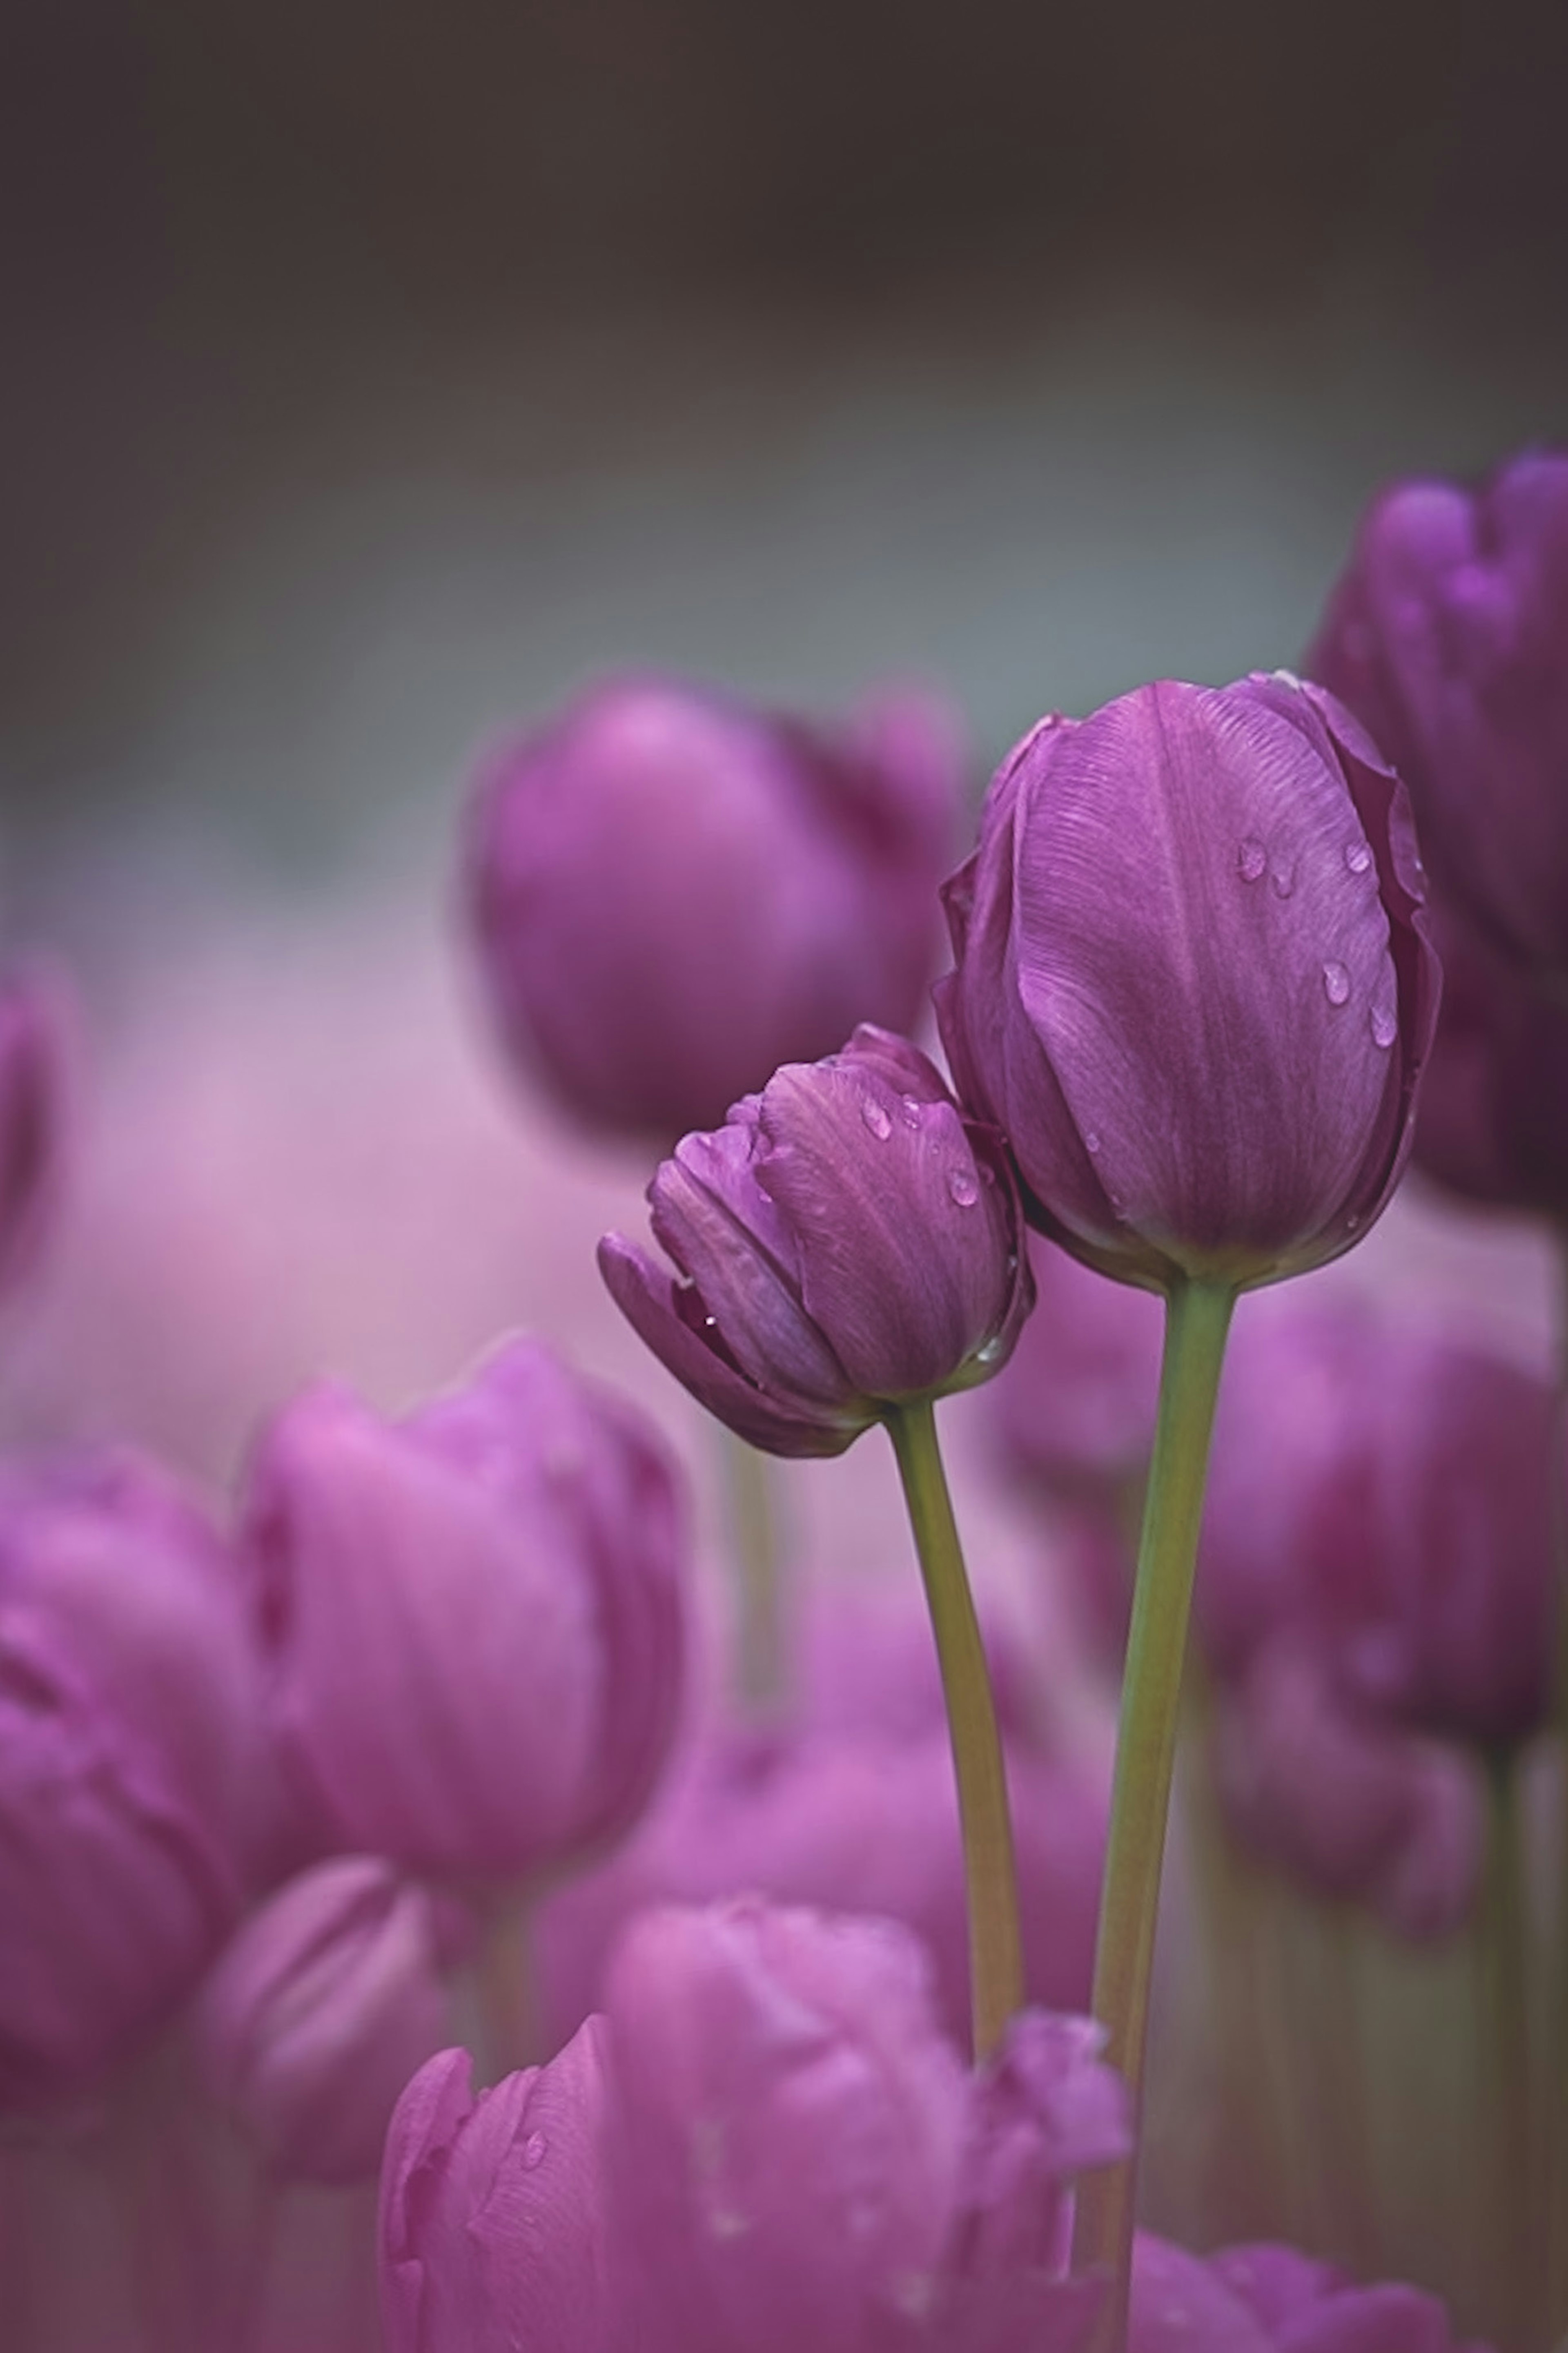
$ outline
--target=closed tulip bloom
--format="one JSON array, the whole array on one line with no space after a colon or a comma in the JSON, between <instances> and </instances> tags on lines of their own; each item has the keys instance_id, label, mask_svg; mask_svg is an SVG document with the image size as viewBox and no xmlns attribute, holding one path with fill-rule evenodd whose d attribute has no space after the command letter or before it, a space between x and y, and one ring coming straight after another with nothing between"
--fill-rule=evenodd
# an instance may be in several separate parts
<instances>
[{"instance_id":1,"label":"closed tulip bloom","mask_svg":"<svg viewBox=\"0 0 1568 2353\"><path fill-rule=\"evenodd\" d=\"M244 1923L203 1992L198 2032L206 2074L217 2094L282 2177L336 2183L373 2177L379 2168L388 2122L405 2084L447 2038L447 1966L455 1956L453 1926L437 1898L379 1859L355 1856L329 1859L283 1886Z\"/></svg>"},{"instance_id":2,"label":"closed tulip bloom","mask_svg":"<svg viewBox=\"0 0 1568 2353\"><path fill-rule=\"evenodd\" d=\"M468 886L486 981L509 1043L570 1110L595 1127L668 1138L716 1124L731 1103L783 1061L823 1056L861 1019L903 1028L915 1020L936 959L932 898L956 838L963 777L953 723L945 710L914 696L888 696L834 728L769 715L718 693L650 678L613 681L586 693L555 721L494 758L475 801L468 846Z\"/></svg>"},{"instance_id":3,"label":"closed tulip bloom","mask_svg":"<svg viewBox=\"0 0 1568 2353\"><path fill-rule=\"evenodd\" d=\"M429 2061L403 2093L388 2132L382 2178L379 2233L383 2320L387 2353L514 2353L519 2346L537 2347L540 2353L610 2353L617 2341L608 2334L610 2242L604 2203L603 2114L605 2100L604 2021L594 2018L550 2064L510 2076L492 2089L474 2094L468 2054L452 2049Z\"/></svg>"},{"instance_id":4,"label":"closed tulip bloom","mask_svg":"<svg viewBox=\"0 0 1568 2353\"><path fill-rule=\"evenodd\" d=\"M1432 479L1394 484L1372 504L1308 659L1308 666L1367 726L1409 786L1423 839L1443 889L1497 946L1523 965L1568 984L1568 453L1531 452L1515 459L1475 489Z\"/></svg>"},{"instance_id":5,"label":"closed tulip bloom","mask_svg":"<svg viewBox=\"0 0 1568 2353\"><path fill-rule=\"evenodd\" d=\"M55 1204L60 1180L66 1108L66 1037L58 989L52 982L31 974L20 974L0 982L0 1286L7 1285L31 1264Z\"/></svg>"},{"instance_id":6,"label":"closed tulip bloom","mask_svg":"<svg viewBox=\"0 0 1568 2353\"><path fill-rule=\"evenodd\" d=\"M307 1391L273 1425L251 1466L245 1523L280 1744L312 1794L329 1842L387 1855L415 1871L467 1881L510 1881L613 1838L637 1816L661 1767L677 1719L681 1674L684 1514L674 1472L654 1432L631 1408L574 1375L541 1346L515 1342L498 1352L460 1388L392 1423L334 1387Z\"/></svg>"},{"instance_id":7,"label":"closed tulip bloom","mask_svg":"<svg viewBox=\"0 0 1568 2353\"><path fill-rule=\"evenodd\" d=\"M28 2103L79 2089L171 2017L216 1955L237 1918L258 1826L252 1818L261 1762L256 1690L236 1567L196 1508L153 1468L121 1455L59 1481L7 1476L0 1492L0 2105Z\"/></svg>"},{"instance_id":8,"label":"closed tulip bloom","mask_svg":"<svg viewBox=\"0 0 1568 2353\"><path fill-rule=\"evenodd\" d=\"M1048 718L1012 754L991 786L977 850L947 888L957 969L939 987L941 1027L962 1100L1008 1134L1032 1219L1083 1260L1157 1289L1184 1278L1245 1287L1315 1266L1348 1247L1387 1202L1408 1152L1416 1082L1436 1020L1438 967L1423 929L1421 873L1404 790L1361 729L1331 697L1280 672L1217 691L1165 681L1137 690L1079 723Z\"/></svg>"},{"instance_id":9,"label":"closed tulip bloom","mask_svg":"<svg viewBox=\"0 0 1568 2353\"><path fill-rule=\"evenodd\" d=\"M702 1404L750 1442L781 1455L836 1455L894 1402L970 1387L1005 1363L1034 1298L1014 1187L999 1138L962 1113L927 1058L902 1039L863 1026L841 1052L814 1065L785 1065L761 1093L737 1103L721 1130L686 1137L649 1186L653 1231L674 1271L617 1235L600 1243L600 1265L614 1297L645 1341Z\"/></svg>"}]
</instances>

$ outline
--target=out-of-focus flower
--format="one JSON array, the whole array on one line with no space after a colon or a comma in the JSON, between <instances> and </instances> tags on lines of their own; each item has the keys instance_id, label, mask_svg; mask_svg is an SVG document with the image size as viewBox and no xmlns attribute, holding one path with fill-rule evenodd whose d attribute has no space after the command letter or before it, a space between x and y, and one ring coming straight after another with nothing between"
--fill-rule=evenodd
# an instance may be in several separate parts
<instances>
[{"instance_id":1,"label":"out-of-focus flower","mask_svg":"<svg viewBox=\"0 0 1568 2353\"><path fill-rule=\"evenodd\" d=\"M1440 906L1434 909L1434 928L1444 963L1444 997L1436 1039L1423 1083L1414 1152L1415 1165L1450 1189L1479 1204L1532 1211L1568 1222L1568 1011Z\"/></svg>"},{"instance_id":2,"label":"out-of-focus flower","mask_svg":"<svg viewBox=\"0 0 1568 2353\"><path fill-rule=\"evenodd\" d=\"M963 776L954 722L945 708L913 695L885 697L834 730L764 715L719 694L648 678L605 683L489 765L470 820L467 881L486 980L509 1044L576 1115L598 1127L647 1134L662 1141L718 1123L726 1106L783 1062L823 1056L861 1019L901 1029L913 1023L936 959L932 898L957 835Z\"/></svg>"},{"instance_id":3,"label":"out-of-focus flower","mask_svg":"<svg viewBox=\"0 0 1568 2353\"><path fill-rule=\"evenodd\" d=\"M1344 1696L1394 1725L1484 1746L1521 1742L1540 1727L1550 1699L1556 1599L1553 1555L1555 1399L1547 1382L1447 1333L1357 1305L1281 1304L1242 1334L1219 1412L1197 1590L1198 1626L1212 1666L1231 1676L1269 1639L1287 1630L1325 1660Z\"/></svg>"},{"instance_id":4,"label":"out-of-focus flower","mask_svg":"<svg viewBox=\"0 0 1568 2353\"><path fill-rule=\"evenodd\" d=\"M819 1613L810 1628L808 1681L795 1721L764 1728L705 1716L642 1827L608 1862L551 1895L536 1918L537 1976L549 2042L560 2042L605 1999L605 1966L619 1932L636 1912L656 1903L705 1903L752 1890L780 1903L897 1918L920 1936L932 1970L932 1988L946 2031L960 2044L970 2032L970 1973L963 1872L949 1741L929 1633L914 1610L875 1625L842 1607ZM1035 1727L1021 1696L1016 1648L992 1624L986 1650L999 1685L1017 1866L1027 1998L1049 2010L1076 2010L1088 2006L1109 1795L1104 1759L1076 1755ZM918 1653L900 1640L906 1631L921 1639Z\"/></svg>"},{"instance_id":5,"label":"out-of-focus flower","mask_svg":"<svg viewBox=\"0 0 1568 2353\"><path fill-rule=\"evenodd\" d=\"M608 2353L610 2238L604 2211L602 2124L605 2095L604 2021L595 2017L550 2064L512 2075L475 2097L468 2053L453 2049L430 2061L403 2093L388 2133L382 2179L380 2233L384 2325L388 2353L511 2353L521 2344L550 2353Z\"/></svg>"},{"instance_id":6,"label":"out-of-focus flower","mask_svg":"<svg viewBox=\"0 0 1568 2353\"><path fill-rule=\"evenodd\" d=\"M1130 2353L1460 2353L1440 2304L1415 2289L1398 2284L1357 2285L1333 2268L1281 2245L1236 2247L1205 2259L1143 2234L1136 2244Z\"/></svg>"},{"instance_id":7,"label":"out-of-focus flower","mask_svg":"<svg viewBox=\"0 0 1568 2353\"><path fill-rule=\"evenodd\" d=\"M942 1033L962 1100L1008 1134L1034 1220L1090 1264L1156 1289L1184 1276L1249 1285L1308 1269L1344 1250L1384 1207L1408 1153L1416 1081L1432 1041L1438 970L1421 923L1422 878L1404 790L1360 728L1328 695L1279 672L1215 691L1166 681L1137 690L1079 723L1047 718L1011 755L990 787L978 849L946 890L957 968L938 988Z\"/></svg>"},{"instance_id":8,"label":"out-of-focus flower","mask_svg":"<svg viewBox=\"0 0 1568 2353\"><path fill-rule=\"evenodd\" d=\"M510 1880L613 1839L637 1815L662 1765L677 1720L682 1659L684 1514L672 1464L641 1415L531 1343L501 1348L461 1388L389 1424L333 1387L307 1391L273 1425L251 1466L245 1526L280 1744L314 1794L327 1840L386 1855L416 1871L462 1880Z\"/></svg>"},{"instance_id":9,"label":"out-of-focus flower","mask_svg":"<svg viewBox=\"0 0 1568 2353\"><path fill-rule=\"evenodd\" d=\"M600 1263L612 1294L645 1341L702 1404L750 1442L784 1456L839 1453L892 1402L973 1386L1005 1364L1034 1298L1014 1187L999 1138L963 1115L928 1059L904 1040L863 1026L841 1052L814 1065L788 1065L733 1108L723 1129L685 1138L650 1184L653 1230L676 1272L616 1234L601 1242Z\"/></svg>"},{"instance_id":10,"label":"out-of-focus flower","mask_svg":"<svg viewBox=\"0 0 1568 2353\"><path fill-rule=\"evenodd\" d=\"M1486 1809L1479 1762L1448 1745L1393 1726L1344 1697L1321 1658L1299 1638L1287 1634L1266 1644L1218 1699L1213 1756L1228 1823L1250 1850L1325 1896L1363 1902L1398 1936L1414 1942L1446 1936L1465 1920L1474 1901L1485 1851Z\"/></svg>"},{"instance_id":11,"label":"out-of-focus flower","mask_svg":"<svg viewBox=\"0 0 1568 2353\"><path fill-rule=\"evenodd\" d=\"M377 1858L332 1858L290 1881L247 1920L220 1961L202 1997L198 2035L206 2073L217 2094L282 2177L334 2182L371 2177L378 2169L388 2121L403 2087L448 2036L447 1970L455 1956L454 1926L437 1898Z\"/></svg>"},{"instance_id":12,"label":"out-of-focus flower","mask_svg":"<svg viewBox=\"0 0 1568 2353\"><path fill-rule=\"evenodd\" d=\"M1152 1443L1160 1368L1162 1317L1156 1302L1128 1286L1113 1283L1050 1244L1034 1240L1029 1250L1038 1300L1008 1366L989 1393L991 1416L1011 1467L1056 1494L1115 1497L1143 1478Z\"/></svg>"},{"instance_id":13,"label":"out-of-focus flower","mask_svg":"<svg viewBox=\"0 0 1568 2353\"><path fill-rule=\"evenodd\" d=\"M49 1219L60 1177L66 1108L66 1043L58 982L23 972L0 980L0 1287L7 1287L29 1267Z\"/></svg>"},{"instance_id":14,"label":"out-of-focus flower","mask_svg":"<svg viewBox=\"0 0 1568 2353\"><path fill-rule=\"evenodd\" d=\"M1356 713L1408 784L1423 839L1442 888L1496 945L1526 965L1568 981L1568 454L1521 455L1474 490L1432 479L1398 483L1382 493L1369 510L1308 659L1308 669Z\"/></svg>"},{"instance_id":15,"label":"out-of-focus flower","mask_svg":"<svg viewBox=\"0 0 1568 2353\"><path fill-rule=\"evenodd\" d=\"M232 1929L264 1828L258 1815L267 1786L254 1674L235 1565L198 1510L153 1467L124 1454L57 1479L5 1477L0 1504L0 2104L27 2104L77 2089L169 2019Z\"/></svg>"}]
</instances>

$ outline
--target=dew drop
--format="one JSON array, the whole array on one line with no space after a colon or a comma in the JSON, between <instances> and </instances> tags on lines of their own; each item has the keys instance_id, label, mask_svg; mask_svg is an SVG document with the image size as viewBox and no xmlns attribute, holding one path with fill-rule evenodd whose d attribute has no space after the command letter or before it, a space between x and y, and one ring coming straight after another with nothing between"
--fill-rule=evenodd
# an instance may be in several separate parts
<instances>
[{"instance_id":1,"label":"dew drop","mask_svg":"<svg viewBox=\"0 0 1568 2353\"><path fill-rule=\"evenodd\" d=\"M1100 1134L1094 1131L1087 1131L1083 1138L1087 1152L1092 1156L1099 1155L1102 1148L1102 1143Z\"/></svg>"},{"instance_id":2,"label":"dew drop","mask_svg":"<svg viewBox=\"0 0 1568 2353\"><path fill-rule=\"evenodd\" d=\"M1248 837L1240 843L1237 853L1237 870L1242 881L1249 882L1257 881L1262 875L1267 866L1267 853L1264 844L1256 838Z\"/></svg>"},{"instance_id":3,"label":"dew drop","mask_svg":"<svg viewBox=\"0 0 1568 2353\"><path fill-rule=\"evenodd\" d=\"M901 1098L904 1123L911 1130L918 1130L921 1123L921 1106L918 1099L907 1094Z\"/></svg>"},{"instance_id":4,"label":"dew drop","mask_svg":"<svg viewBox=\"0 0 1568 2353\"><path fill-rule=\"evenodd\" d=\"M521 2153L522 2168L529 2171L534 2170L541 2165L547 2152L547 2143L544 2136L538 2131L529 2136Z\"/></svg>"},{"instance_id":5,"label":"dew drop","mask_svg":"<svg viewBox=\"0 0 1568 2353\"><path fill-rule=\"evenodd\" d=\"M887 1140L891 1133L892 1121L886 1109L875 1099L868 1098L861 1104L861 1115L865 1126L878 1141Z\"/></svg>"},{"instance_id":6,"label":"dew drop","mask_svg":"<svg viewBox=\"0 0 1568 2353\"><path fill-rule=\"evenodd\" d=\"M1279 668L1273 673L1274 678L1279 682L1299 692L1303 691L1302 681L1297 674L1288 669Z\"/></svg>"},{"instance_id":7,"label":"dew drop","mask_svg":"<svg viewBox=\"0 0 1568 2353\"><path fill-rule=\"evenodd\" d=\"M1274 865L1270 871L1270 881L1276 896L1282 900L1288 899L1292 895L1295 883L1295 870L1293 865L1284 862Z\"/></svg>"},{"instance_id":8,"label":"dew drop","mask_svg":"<svg viewBox=\"0 0 1568 2353\"><path fill-rule=\"evenodd\" d=\"M1394 1011L1385 1007L1374 1006L1370 1014L1370 1024L1374 1045L1381 1050L1388 1050L1394 1045L1397 1033L1397 1018Z\"/></svg>"},{"instance_id":9,"label":"dew drop","mask_svg":"<svg viewBox=\"0 0 1568 2353\"><path fill-rule=\"evenodd\" d=\"M1352 874L1359 876L1367 872L1373 862L1373 854L1366 841L1358 839L1347 843L1344 849L1344 857L1346 867Z\"/></svg>"},{"instance_id":10,"label":"dew drop","mask_svg":"<svg viewBox=\"0 0 1568 2353\"><path fill-rule=\"evenodd\" d=\"M949 1171L947 1177L947 1188L952 1198L957 1207L965 1208L973 1206L979 1198L979 1185L973 1171L963 1167L955 1167Z\"/></svg>"},{"instance_id":11,"label":"dew drop","mask_svg":"<svg viewBox=\"0 0 1568 2353\"><path fill-rule=\"evenodd\" d=\"M1322 970L1323 986L1329 1003L1335 1008L1342 1008L1348 1001L1351 992L1351 979L1348 970L1342 962L1331 961L1324 964Z\"/></svg>"}]
</instances>

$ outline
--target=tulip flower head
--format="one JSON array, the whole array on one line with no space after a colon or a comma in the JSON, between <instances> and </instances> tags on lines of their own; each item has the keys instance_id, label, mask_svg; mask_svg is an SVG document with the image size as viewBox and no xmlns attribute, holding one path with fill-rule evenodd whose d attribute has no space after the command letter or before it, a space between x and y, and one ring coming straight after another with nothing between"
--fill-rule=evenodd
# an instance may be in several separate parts
<instances>
[{"instance_id":1,"label":"tulip flower head","mask_svg":"<svg viewBox=\"0 0 1568 2353\"><path fill-rule=\"evenodd\" d=\"M1423 928L1421 872L1404 789L1357 724L1326 694L1280 673L1215 691L1167 681L1138 689L1080 723L1047 718L1015 751L992 783L977 849L946 889L957 968L938 988L941 1028L962 1100L1009 1136L1031 1219L1089 1263L1155 1289L1186 1278L1243 1288L1316 1266L1351 1245L1385 1204L1407 1157L1415 1088L1436 1019L1439 974Z\"/></svg>"},{"instance_id":2,"label":"tulip flower head","mask_svg":"<svg viewBox=\"0 0 1568 2353\"><path fill-rule=\"evenodd\" d=\"M468 851L468 887L486 982L510 1046L591 1127L670 1140L690 1128L714 1126L731 1103L784 1061L824 1055L860 1019L902 1028L913 1023L935 962L933 895L955 839L963 777L954 723L944 709L914 695L886 696L836 728L769 716L721 695L656 679L623 679L594 689L547 727L496 757L475 801Z\"/></svg>"},{"instance_id":3,"label":"tulip flower head","mask_svg":"<svg viewBox=\"0 0 1568 2353\"><path fill-rule=\"evenodd\" d=\"M387 1856L428 1875L476 1882L507 1881L614 1839L640 1811L665 1758L678 1715L683 1647L684 1516L675 1474L654 1431L630 1407L575 1376L543 1348L521 1341L503 1347L464 1386L398 1422L384 1422L343 1390L323 1386L298 1398L266 1436L250 1471L246 1527L280 1745L316 1803L325 1842Z\"/></svg>"},{"instance_id":4,"label":"tulip flower head","mask_svg":"<svg viewBox=\"0 0 1568 2353\"><path fill-rule=\"evenodd\" d=\"M1474 489L1431 479L1395 483L1372 504L1309 656L1307 668L1356 713L1405 778L1438 882L1469 923L1516 962L1568 987L1568 452L1524 453Z\"/></svg>"},{"instance_id":5,"label":"tulip flower head","mask_svg":"<svg viewBox=\"0 0 1568 2353\"><path fill-rule=\"evenodd\" d=\"M708 1409L750 1442L780 1455L836 1455L895 1402L973 1386L1005 1364L1034 1298L1013 1182L999 1139L960 1111L928 1059L901 1039L862 1026L839 1055L779 1070L760 1095L742 1098L720 1131L686 1137L649 1186L654 1235L674 1263L673 1273L618 1235L600 1243L600 1265L614 1297L649 1347Z\"/></svg>"},{"instance_id":6,"label":"tulip flower head","mask_svg":"<svg viewBox=\"0 0 1568 2353\"><path fill-rule=\"evenodd\" d=\"M169 2018L217 1952L239 1915L258 1825L252 1815L262 1767L258 1694L236 1567L198 1510L153 1468L122 1454L57 1479L7 1477L0 1493L0 2104L28 2104L79 2089Z\"/></svg>"}]
</instances>

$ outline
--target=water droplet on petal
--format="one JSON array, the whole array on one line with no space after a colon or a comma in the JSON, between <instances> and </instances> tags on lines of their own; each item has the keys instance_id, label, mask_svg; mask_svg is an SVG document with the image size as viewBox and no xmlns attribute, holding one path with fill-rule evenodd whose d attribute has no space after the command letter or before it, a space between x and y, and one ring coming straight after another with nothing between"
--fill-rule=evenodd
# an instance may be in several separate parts
<instances>
[{"instance_id":1,"label":"water droplet on petal","mask_svg":"<svg viewBox=\"0 0 1568 2353\"><path fill-rule=\"evenodd\" d=\"M1274 678L1282 684L1300 692L1304 691L1300 678L1291 670L1282 668L1277 668L1273 674Z\"/></svg>"},{"instance_id":2,"label":"water droplet on petal","mask_svg":"<svg viewBox=\"0 0 1568 2353\"><path fill-rule=\"evenodd\" d=\"M901 1097L904 1123L911 1130L916 1130L920 1127L921 1106L918 1099L907 1094Z\"/></svg>"},{"instance_id":3,"label":"water droplet on petal","mask_svg":"<svg viewBox=\"0 0 1568 2353\"><path fill-rule=\"evenodd\" d=\"M1256 881L1262 876L1267 865L1267 853L1264 844L1255 838L1249 837L1240 843L1237 853L1237 870L1242 881L1249 882Z\"/></svg>"},{"instance_id":4,"label":"water droplet on petal","mask_svg":"<svg viewBox=\"0 0 1568 2353\"><path fill-rule=\"evenodd\" d=\"M1344 858L1347 868L1351 873L1359 876L1368 871L1373 862L1373 854L1369 846L1364 840L1358 839L1346 843L1344 850Z\"/></svg>"},{"instance_id":5,"label":"water droplet on petal","mask_svg":"<svg viewBox=\"0 0 1568 2353\"><path fill-rule=\"evenodd\" d=\"M973 1169L959 1166L949 1171L947 1178L948 1191L955 1205L963 1208L973 1206L979 1198L979 1186Z\"/></svg>"},{"instance_id":6,"label":"water droplet on petal","mask_svg":"<svg viewBox=\"0 0 1568 2353\"><path fill-rule=\"evenodd\" d=\"M1293 892L1295 881L1295 870L1293 864L1281 860L1271 867L1270 881L1275 895L1282 900L1289 898Z\"/></svg>"},{"instance_id":7,"label":"water droplet on petal","mask_svg":"<svg viewBox=\"0 0 1568 2353\"><path fill-rule=\"evenodd\" d=\"M880 1103L872 1098L867 1098L861 1104L861 1115L865 1126L877 1140L887 1140L890 1134L892 1124L889 1114Z\"/></svg>"},{"instance_id":8,"label":"water droplet on petal","mask_svg":"<svg viewBox=\"0 0 1568 2353\"><path fill-rule=\"evenodd\" d=\"M1096 1131L1087 1131L1083 1139L1087 1152L1092 1156L1099 1155L1102 1148L1101 1138Z\"/></svg>"},{"instance_id":9,"label":"water droplet on petal","mask_svg":"<svg viewBox=\"0 0 1568 2353\"><path fill-rule=\"evenodd\" d=\"M542 2161L547 2152L547 2143L544 2136L538 2131L529 2136L520 2155L523 2169L531 2171L537 2168Z\"/></svg>"},{"instance_id":10,"label":"water droplet on petal","mask_svg":"<svg viewBox=\"0 0 1568 2353\"><path fill-rule=\"evenodd\" d=\"M1336 1008L1343 1007L1348 1001L1351 992L1351 979L1348 970L1342 963L1331 961L1324 964L1322 970L1323 986L1329 1003Z\"/></svg>"},{"instance_id":11,"label":"water droplet on petal","mask_svg":"<svg viewBox=\"0 0 1568 2353\"><path fill-rule=\"evenodd\" d=\"M1370 1014L1370 1024L1374 1045L1383 1050L1392 1048L1397 1036L1397 1018L1393 1010L1385 1007L1374 1006Z\"/></svg>"}]
</instances>

